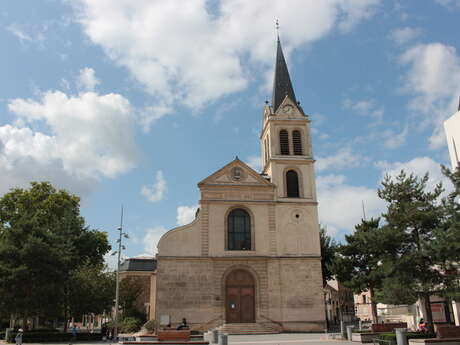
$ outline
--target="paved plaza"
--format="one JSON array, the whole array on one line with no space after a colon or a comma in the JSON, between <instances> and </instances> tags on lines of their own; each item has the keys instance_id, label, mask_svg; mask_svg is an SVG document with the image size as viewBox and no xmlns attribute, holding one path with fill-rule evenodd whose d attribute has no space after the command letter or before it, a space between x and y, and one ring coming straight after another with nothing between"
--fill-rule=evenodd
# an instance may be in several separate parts
<instances>
[{"instance_id":1,"label":"paved plaza","mask_svg":"<svg viewBox=\"0 0 460 345\"><path fill-rule=\"evenodd\" d=\"M251 344L258 345L312 345L316 344L327 345L352 345L352 342L339 340L329 339L324 333L303 333L289 334L283 333L285 334L255 335L233 335L229 336L229 345L247 345ZM103 342L76 342L72 345L98 345L102 344L111 345L117 345L117 343ZM70 343L48 343L51 345L67 345ZM47 343L39 343L42 345ZM30 345L34 344L26 344Z\"/></svg>"},{"instance_id":2,"label":"paved plaza","mask_svg":"<svg viewBox=\"0 0 460 345\"><path fill-rule=\"evenodd\" d=\"M331 339L322 333L301 333L292 334L282 333L284 334L260 335L237 335L229 336L229 344L240 345L258 344L263 345L280 345L284 344L289 345L289 344L296 345L311 345L315 344L328 345L336 345L340 344L345 345L349 345L354 344L351 342Z\"/></svg>"}]
</instances>

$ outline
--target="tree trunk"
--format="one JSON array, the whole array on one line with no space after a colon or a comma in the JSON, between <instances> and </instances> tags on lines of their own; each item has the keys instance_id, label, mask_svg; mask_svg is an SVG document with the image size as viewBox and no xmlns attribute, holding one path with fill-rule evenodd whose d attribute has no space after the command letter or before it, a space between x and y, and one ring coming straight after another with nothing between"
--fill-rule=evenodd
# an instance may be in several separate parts
<instances>
[{"instance_id":1,"label":"tree trunk","mask_svg":"<svg viewBox=\"0 0 460 345\"><path fill-rule=\"evenodd\" d=\"M369 292L371 305L372 323L375 324L379 323L378 322L377 307L377 303L375 301L374 294L374 290L371 286L371 288L369 288Z\"/></svg>"},{"instance_id":2,"label":"tree trunk","mask_svg":"<svg viewBox=\"0 0 460 345\"><path fill-rule=\"evenodd\" d=\"M425 310L425 321L426 327L429 333L434 333L434 327L430 299L430 294L428 293L423 293L422 298Z\"/></svg>"}]
</instances>

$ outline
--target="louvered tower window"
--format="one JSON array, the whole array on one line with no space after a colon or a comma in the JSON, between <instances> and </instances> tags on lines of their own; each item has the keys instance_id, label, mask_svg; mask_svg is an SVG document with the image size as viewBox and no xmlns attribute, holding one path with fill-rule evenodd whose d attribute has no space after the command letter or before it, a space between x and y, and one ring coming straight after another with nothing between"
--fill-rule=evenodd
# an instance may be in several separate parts
<instances>
[{"instance_id":1,"label":"louvered tower window","mask_svg":"<svg viewBox=\"0 0 460 345\"><path fill-rule=\"evenodd\" d=\"M300 197L299 192L299 185L298 176L297 172L293 170L289 170L286 174L286 181L287 197Z\"/></svg>"},{"instance_id":2,"label":"louvered tower window","mask_svg":"<svg viewBox=\"0 0 460 345\"><path fill-rule=\"evenodd\" d=\"M299 130L294 130L292 133L294 155L302 155L302 149L301 134Z\"/></svg>"},{"instance_id":3,"label":"louvered tower window","mask_svg":"<svg viewBox=\"0 0 460 345\"><path fill-rule=\"evenodd\" d=\"M233 209L228 216L228 250L251 250L251 223L250 216L245 210L241 209Z\"/></svg>"},{"instance_id":4,"label":"louvered tower window","mask_svg":"<svg viewBox=\"0 0 460 345\"><path fill-rule=\"evenodd\" d=\"M289 155L289 141L288 134L287 130L281 130L279 135L280 139L280 147L281 155Z\"/></svg>"}]
</instances>

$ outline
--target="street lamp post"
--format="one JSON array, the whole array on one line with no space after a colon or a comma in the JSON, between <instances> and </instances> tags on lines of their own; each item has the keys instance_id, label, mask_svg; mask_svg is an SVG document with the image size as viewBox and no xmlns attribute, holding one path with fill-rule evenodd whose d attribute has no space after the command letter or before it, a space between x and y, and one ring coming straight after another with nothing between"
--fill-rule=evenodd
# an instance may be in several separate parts
<instances>
[{"instance_id":1,"label":"street lamp post","mask_svg":"<svg viewBox=\"0 0 460 345\"><path fill-rule=\"evenodd\" d=\"M123 205L121 208L121 214L120 225L117 229L119 232L119 239L117 240L118 246L118 250L112 253L112 255L117 254L117 260L116 283L116 287L115 306L114 329L114 334L115 340L118 336L118 329L119 307L119 275L121 260L121 254L122 250L126 249L124 245L122 245L122 238L128 238L127 234L123 232Z\"/></svg>"}]
</instances>

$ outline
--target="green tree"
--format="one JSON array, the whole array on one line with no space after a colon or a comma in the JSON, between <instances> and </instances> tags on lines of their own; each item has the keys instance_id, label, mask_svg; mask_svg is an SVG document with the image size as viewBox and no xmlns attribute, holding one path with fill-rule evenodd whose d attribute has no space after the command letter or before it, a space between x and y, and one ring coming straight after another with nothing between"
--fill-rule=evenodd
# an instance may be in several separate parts
<instances>
[{"instance_id":1,"label":"green tree","mask_svg":"<svg viewBox=\"0 0 460 345\"><path fill-rule=\"evenodd\" d=\"M442 206L444 218L442 223L434 233L432 246L434 251L438 254L439 265L445 273L444 275L445 297L455 299L460 299L460 280L458 263L460 262L460 167L453 171L443 166L442 169L444 174L448 177L454 188L442 201Z\"/></svg>"},{"instance_id":2,"label":"green tree","mask_svg":"<svg viewBox=\"0 0 460 345\"><path fill-rule=\"evenodd\" d=\"M115 278L115 273L106 271L99 265L86 264L74 271L70 278L71 286L69 292L69 314L76 318L80 318L85 314L92 313L97 314L101 314L105 311L110 311L114 304Z\"/></svg>"},{"instance_id":3,"label":"green tree","mask_svg":"<svg viewBox=\"0 0 460 345\"><path fill-rule=\"evenodd\" d=\"M322 272L323 282L323 286L325 286L327 281L333 278L333 273L331 269L335 255L337 246L336 242L328 235L325 228L321 227L320 230L320 236L321 258Z\"/></svg>"},{"instance_id":4,"label":"green tree","mask_svg":"<svg viewBox=\"0 0 460 345\"><path fill-rule=\"evenodd\" d=\"M361 223L355 226L355 233L345 236L346 243L338 246L332 269L335 274L337 279L345 286L351 288L355 293L359 293L369 291L371 301L372 321L377 324L377 310L376 305L375 292L381 285L384 274L380 259L383 248L388 240L382 230L379 226L380 218L372 218L369 220L362 220Z\"/></svg>"},{"instance_id":5,"label":"green tree","mask_svg":"<svg viewBox=\"0 0 460 345\"><path fill-rule=\"evenodd\" d=\"M144 292L144 284L142 280L137 277L125 277L120 282L120 292L119 299L124 318L129 317L134 317L139 319L144 323L146 318L144 307L139 301L140 297Z\"/></svg>"},{"instance_id":6,"label":"green tree","mask_svg":"<svg viewBox=\"0 0 460 345\"><path fill-rule=\"evenodd\" d=\"M431 191L427 189L428 174L421 178L401 171L399 175L394 178L386 176L378 193L379 197L386 201L388 205L387 210L383 215L386 222L385 228L398 239L395 255L386 255L383 259L387 278L383 281L381 299L386 302L397 303L413 303L415 298L421 298L426 312L426 320L429 330L433 332L433 324L430 300L430 295L438 292L443 285L444 275L439 266L440 260L439 253L433 245L433 240L443 223L444 210L440 201L440 196L443 191L442 184L436 185Z\"/></svg>"},{"instance_id":7,"label":"green tree","mask_svg":"<svg viewBox=\"0 0 460 345\"><path fill-rule=\"evenodd\" d=\"M3 306L9 313L21 318L40 316L55 318L64 314L67 319L72 275L84 264L100 265L103 261L103 256L110 248L106 234L99 231L86 229L79 208L79 198L63 190L57 190L48 182L32 182L30 189L15 188L0 198L0 291Z\"/></svg>"}]
</instances>

